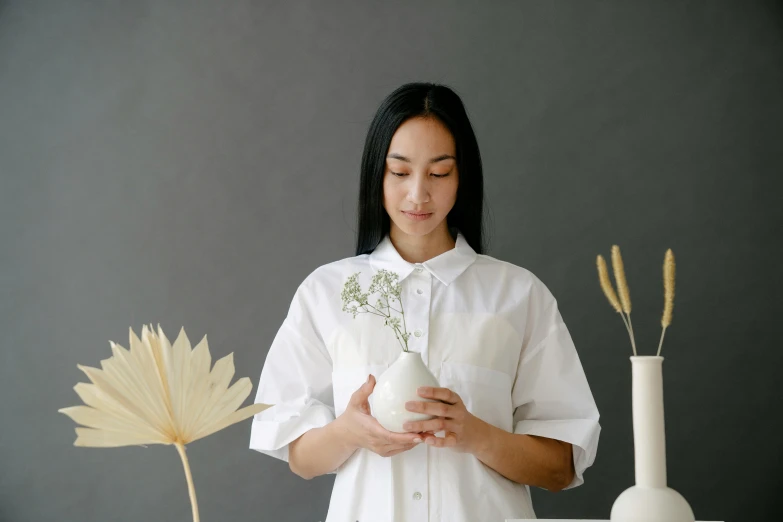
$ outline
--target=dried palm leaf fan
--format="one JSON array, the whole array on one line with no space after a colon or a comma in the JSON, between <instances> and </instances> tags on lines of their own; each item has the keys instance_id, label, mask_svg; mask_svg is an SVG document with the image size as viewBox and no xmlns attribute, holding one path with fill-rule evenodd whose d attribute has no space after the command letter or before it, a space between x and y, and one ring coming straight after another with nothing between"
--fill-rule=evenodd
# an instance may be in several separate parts
<instances>
[{"instance_id":1,"label":"dried palm leaf fan","mask_svg":"<svg viewBox=\"0 0 783 522\"><path fill-rule=\"evenodd\" d=\"M193 350L183 328L172 346L159 325L157 333L145 325L140 339L130 329L128 350L114 342L110 343L113 355L101 362L101 369L77 365L87 376L92 383L79 383L73 388L85 404L58 410L85 427L77 427L75 446L90 447L115 447L152 444L174 445L181 457L187 481L194 522L199 521L196 496L185 448L186 444L205 437L267 409L271 405L255 404L239 409L252 390L250 379L246 377L229 386L234 374L233 353L217 361L210 371L211 360L206 335Z\"/></svg>"}]
</instances>

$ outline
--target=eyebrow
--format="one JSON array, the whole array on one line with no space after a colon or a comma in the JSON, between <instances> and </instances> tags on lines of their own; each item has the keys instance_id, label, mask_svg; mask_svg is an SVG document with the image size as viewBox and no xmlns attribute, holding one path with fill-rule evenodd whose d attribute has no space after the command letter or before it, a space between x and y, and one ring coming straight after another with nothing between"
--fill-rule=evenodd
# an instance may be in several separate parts
<instances>
[{"instance_id":1,"label":"eyebrow","mask_svg":"<svg viewBox=\"0 0 783 522\"><path fill-rule=\"evenodd\" d=\"M436 163L445 160L450 159L457 160L453 155L444 154L431 159L428 163ZM410 159L400 154L392 153L387 156L387 159L397 159L406 162L411 163Z\"/></svg>"}]
</instances>

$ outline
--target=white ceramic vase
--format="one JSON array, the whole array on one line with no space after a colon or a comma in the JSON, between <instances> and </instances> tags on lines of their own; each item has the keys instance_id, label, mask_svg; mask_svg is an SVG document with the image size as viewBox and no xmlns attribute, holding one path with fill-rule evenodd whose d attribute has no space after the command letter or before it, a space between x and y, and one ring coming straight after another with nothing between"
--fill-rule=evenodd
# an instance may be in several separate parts
<instances>
[{"instance_id":1,"label":"white ceramic vase","mask_svg":"<svg viewBox=\"0 0 783 522\"><path fill-rule=\"evenodd\" d=\"M611 512L611 520L615 522L694 522L694 515L687 501L676 491L667 486L664 418L662 372L663 357L655 356L632 356L632 396L635 472L635 485L627 489L615 500Z\"/></svg>"},{"instance_id":2,"label":"white ceramic vase","mask_svg":"<svg viewBox=\"0 0 783 522\"><path fill-rule=\"evenodd\" d=\"M405 405L407 401L418 401L437 402L421 398L417 392L418 387L423 386L439 387L438 381L423 362L420 353L403 351L395 362L377 378L376 385L370 398L371 410L373 415L385 429L393 432L404 433L403 424L409 421L429 420L432 416L406 410Z\"/></svg>"}]
</instances>

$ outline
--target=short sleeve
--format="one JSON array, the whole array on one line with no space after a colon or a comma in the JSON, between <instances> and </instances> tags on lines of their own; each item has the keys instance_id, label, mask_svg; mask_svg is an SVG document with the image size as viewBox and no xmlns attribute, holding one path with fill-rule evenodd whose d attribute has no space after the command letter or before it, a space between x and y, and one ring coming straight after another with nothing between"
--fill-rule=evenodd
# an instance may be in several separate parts
<instances>
[{"instance_id":1,"label":"short sleeve","mask_svg":"<svg viewBox=\"0 0 783 522\"><path fill-rule=\"evenodd\" d=\"M526 334L512 394L514 433L534 435L572 443L575 477L567 489L582 485L584 471L593 464L596 455L600 429L599 414L574 345L557 307L556 301L549 291L540 281L536 281L531 296L528 315L529 335Z\"/></svg>"},{"instance_id":2,"label":"short sleeve","mask_svg":"<svg viewBox=\"0 0 783 522\"><path fill-rule=\"evenodd\" d=\"M286 317L278 331L268 352L261 374L255 399L256 403L272 404L271 407L254 416L251 427L250 448L288 462L288 444L311 429L325 426L335 418L332 391L332 364L331 359L314 321L314 312L316 304L303 283L295 294Z\"/></svg>"}]
</instances>

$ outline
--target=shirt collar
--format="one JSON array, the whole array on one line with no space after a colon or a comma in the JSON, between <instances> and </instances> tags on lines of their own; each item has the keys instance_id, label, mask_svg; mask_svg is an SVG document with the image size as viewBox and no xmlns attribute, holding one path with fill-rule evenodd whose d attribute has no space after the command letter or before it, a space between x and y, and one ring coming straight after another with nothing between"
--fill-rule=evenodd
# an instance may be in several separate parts
<instances>
[{"instance_id":1,"label":"shirt collar","mask_svg":"<svg viewBox=\"0 0 783 522\"><path fill-rule=\"evenodd\" d=\"M374 270L385 269L397 273L401 282L418 266L422 266L444 284L448 286L452 282L476 260L477 254L459 231L454 248L422 263L410 263L402 258L392 243L388 233L369 256L370 264Z\"/></svg>"}]
</instances>

